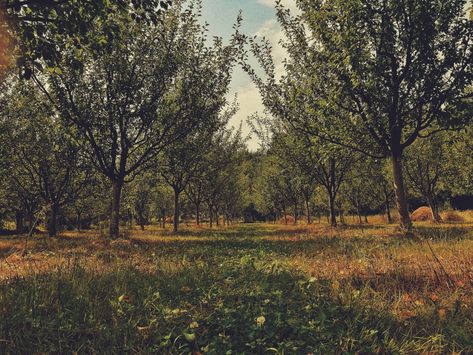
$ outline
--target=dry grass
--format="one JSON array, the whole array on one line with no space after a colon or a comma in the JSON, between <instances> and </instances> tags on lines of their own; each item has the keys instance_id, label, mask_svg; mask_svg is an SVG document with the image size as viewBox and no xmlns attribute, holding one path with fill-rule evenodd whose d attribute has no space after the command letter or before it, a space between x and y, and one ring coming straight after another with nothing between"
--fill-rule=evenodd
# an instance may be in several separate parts
<instances>
[{"instance_id":1,"label":"dry grass","mask_svg":"<svg viewBox=\"0 0 473 355\"><path fill-rule=\"evenodd\" d=\"M414 211L411 215L411 219L415 222L430 221L433 219L432 216L432 211L430 207L425 206L421 207L420 207Z\"/></svg>"},{"instance_id":2,"label":"dry grass","mask_svg":"<svg viewBox=\"0 0 473 355\"><path fill-rule=\"evenodd\" d=\"M129 238L109 242L102 238L98 231L76 232L65 232L59 238L35 237L29 241L29 253L23 257L24 239L17 237L5 237L0 240L0 279L4 280L16 277L53 271L66 266L78 260L89 268L102 271L111 270L116 266L103 255L113 255L118 260L131 260L143 270L150 270L155 265L149 265L148 251L154 248L173 248L177 245L205 245L217 242L257 242L290 250L279 259L316 279L344 282L370 282L375 290L386 292L393 286L396 292L422 293L427 290L451 293L447 278L450 277L471 291L473 276L473 223L431 225L431 223L418 223L418 234L420 239L408 240L399 233L396 225L374 224L351 225L332 228L325 224L299 225L281 225L277 224L253 225L242 230L240 225L215 229L203 227L187 227L178 234L150 225L144 232L137 228L128 232ZM437 261L424 238L431 234L435 240L431 246L443 265ZM398 275L399 284L393 283L392 275ZM443 266L449 276L444 275Z\"/></svg>"},{"instance_id":3,"label":"dry grass","mask_svg":"<svg viewBox=\"0 0 473 355\"><path fill-rule=\"evenodd\" d=\"M228 265L229 270L242 262L254 265L245 278L252 278L251 273L283 270L300 275L311 282L328 286L329 296L343 304L351 304L356 294L358 307L374 307L398 322L407 322L416 329L426 322L458 321L460 313L466 318L465 329L473 329L473 320L470 316L473 304L473 221L471 212L458 213L465 222L434 225L429 221L416 223L416 238L407 238L398 233L396 226L382 223L345 226L331 229L327 224L298 225L264 224L238 225L216 229L186 227L178 235L151 225L144 231L137 229L128 232L128 239L108 242L96 231L65 233L58 238L50 239L40 235L29 241L29 253L23 257L24 239L17 237L1 237L0 245L0 283L10 283L19 278L36 278L40 275L66 273L78 265L92 275L111 275L129 266L145 275L164 275L177 280L193 270L211 271L218 280L222 265ZM447 344L422 347L406 346L409 351L416 350L442 352ZM373 222L382 221L380 217L369 219ZM456 349L449 345L448 350Z\"/></svg>"}]
</instances>

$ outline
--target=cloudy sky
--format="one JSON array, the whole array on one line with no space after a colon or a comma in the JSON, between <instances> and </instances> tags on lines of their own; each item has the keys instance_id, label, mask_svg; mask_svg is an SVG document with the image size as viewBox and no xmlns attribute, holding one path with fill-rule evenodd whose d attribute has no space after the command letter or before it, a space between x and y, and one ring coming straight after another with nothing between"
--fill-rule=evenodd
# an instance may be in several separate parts
<instances>
[{"instance_id":1,"label":"cloudy sky","mask_svg":"<svg viewBox=\"0 0 473 355\"><path fill-rule=\"evenodd\" d=\"M280 63L285 55L283 50L277 44L281 38L281 31L276 21L274 6L274 0L203 0L203 19L209 24L210 36L216 35L228 39L231 35L233 31L232 27L240 10L242 11L243 21L242 32L248 35L255 35L264 36L272 42L274 50L274 57L276 62ZM240 107L238 114L233 118L232 125L237 126L243 121L244 134L249 134L249 128L246 122L248 116L258 111L262 112L263 108L258 90L255 88L247 74L240 69L236 69L234 73L232 84L230 98L237 94ZM295 0L284 0L283 3L292 10L296 10ZM253 150L258 148L258 142L254 137L248 144L249 148Z\"/></svg>"}]
</instances>

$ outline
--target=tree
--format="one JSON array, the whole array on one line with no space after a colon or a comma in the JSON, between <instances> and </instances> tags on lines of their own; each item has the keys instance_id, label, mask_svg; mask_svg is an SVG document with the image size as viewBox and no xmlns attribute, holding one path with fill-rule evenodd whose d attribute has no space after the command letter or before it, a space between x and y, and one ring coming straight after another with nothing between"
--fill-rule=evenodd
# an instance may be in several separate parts
<instances>
[{"instance_id":1,"label":"tree","mask_svg":"<svg viewBox=\"0 0 473 355\"><path fill-rule=\"evenodd\" d=\"M392 223L392 218L390 209L394 192L393 191L392 185L386 177L387 173L385 166L387 160L369 159L357 159L353 164L347 177L342 193L351 204L354 213L358 216L358 220L361 225L363 214L367 223L367 214L375 212L386 212L388 223Z\"/></svg>"},{"instance_id":2,"label":"tree","mask_svg":"<svg viewBox=\"0 0 473 355\"><path fill-rule=\"evenodd\" d=\"M39 197L43 206L47 208L48 214L48 222L47 227L49 236L55 236L57 232L57 217L59 210L63 205L76 199L82 189L88 182L90 171L81 155L81 147L66 131L60 120L47 105L48 101L37 88L30 84L16 83L14 94L10 99L8 109L3 111L4 119L8 119L11 125L10 130L11 149L9 153L11 158L11 186L17 190L16 198L20 201L22 209L17 209L17 225L21 220L21 215L26 209L30 219L33 214Z\"/></svg>"},{"instance_id":3,"label":"tree","mask_svg":"<svg viewBox=\"0 0 473 355\"><path fill-rule=\"evenodd\" d=\"M200 76L183 76L181 68L193 68L195 58L193 54L197 46L202 45L200 25L192 7L185 10L178 6L165 13L163 26L132 25L129 14L112 18L116 26L121 27L120 36L109 39L105 49L99 52L83 49L81 65L77 65L75 54L65 55L59 70L49 75L48 86L42 86L78 140L86 141L97 169L112 182L112 203L109 233L115 239L119 234L120 197L124 183L131 180L150 164L153 158L168 145L184 137L198 125L201 117L196 117L190 108L196 103L197 98L195 81L202 80ZM95 28L95 35L101 38L101 28ZM122 30L127 25L127 31Z\"/></svg>"},{"instance_id":4,"label":"tree","mask_svg":"<svg viewBox=\"0 0 473 355\"><path fill-rule=\"evenodd\" d=\"M442 220L439 213L437 197L438 189L447 178L449 173L448 158L449 151L446 140L447 138L445 134L438 134L429 138L415 142L406 152L404 168L409 179L409 184L416 193L420 194L431 209L433 220L439 224Z\"/></svg>"},{"instance_id":5,"label":"tree","mask_svg":"<svg viewBox=\"0 0 473 355\"><path fill-rule=\"evenodd\" d=\"M261 205L257 206L268 214L273 215L276 220L278 220L283 217L286 225L288 223L287 218L288 207L291 199L287 182L283 174L285 171L280 168L280 162L278 157L273 154L266 154L260 166L261 172L261 176L259 184L259 193L262 197Z\"/></svg>"},{"instance_id":6,"label":"tree","mask_svg":"<svg viewBox=\"0 0 473 355\"><path fill-rule=\"evenodd\" d=\"M186 186L185 191L186 196L191 203L195 206L195 215L196 225L200 227L201 221L201 207L205 200L204 187L205 189L205 176L203 171L201 174L196 175L191 178Z\"/></svg>"},{"instance_id":7,"label":"tree","mask_svg":"<svg viewBox=\"0 0 473 355\"><path fill-rule=\"evenodd\" d=\"M152 196L154 200L152 204L152 207L154 214L161 223L161 226L164 230L166 223L166 218L169 212L173 210L173 205L174 199L173 192L169 185L159 179L153 188Z\"/></svg>"},{"instance_id":8,"label":"tree","mask_svg":"<svg viewBox=\"0 0 473 355\"><path fill-rule=\"evenodd\" d=\"M272 119L267 117L263 118L254 117L253 128L261 139L269 139L269 150L278 157L281 164L281 169L287 169L291 176L286 176L288 187L296 187L297 191L289 194L297 205L296 196L303 196L306 207L307 219L310 224L310 202L316 184L323 186L327 193L328 208L330 215L330 224L336 227L336 200L338 192L356 158L353 152L338 146L322 141L312 134L296 129L280 116ZM279 98L276 106L283 107L283 115L294 117L301 114L297 108L290 99Z\"/></svg>"},{"instance_id":9,"label":"tree","mask_svg":"<svg viewBox=\"0 0 473 355\"><path fill-rule=\"evenodd\" d=\"M200 93L197 103L190 108L194 116L200 118L199 125L195 130L182 139L174 142L163 149L162 153L158 158L159 173L174 191L174 211L173 230L177 233L180 216L180 204L179 197L193 178L199 176L205 168L205 154L210 150L214 135L224 128L237 109L235 105L224 111L226 102L224 94L227 92L229 83L231 66L223 66L218 63L216 70L208 67L215 67L215 62L223 59L218 52L208 51L208 56L199 60L200 68L192 68L192 72L185 75L199 75L205 79L198 83L201 87L194 90ZM227 58L227 63L231 62L231 58ZM197 202L200 199L197 194Z\"/></svg>"},{"instance_id":10,"label":"tree","mask_svg":"<svg viewBox=\"0 0 473 355\"><path fill-rule=\"evenodd\" d=\"M79 51L84 47L97 45L94 41L94 27L98 22L101 27L104 38L112 38L120 35L121 28L114 25L113 21L109 21L111 15L130 15L134 22L158 23L162 18L162 11L168 8L171 4L171 0L151 0L143 1L121 0L97 1L93 0L71 1L47 0L0 0L0 45L0 64L1 68L3 58L8 57L8 51L13 51L16 47L18 54L18 63L24 77L29 78L34 69L43 68L55 69L61 57L63 49L67 46L72 46Z\"/></svg>"},{"instance_id":11,"label":"tree","mask_svg":"<svg viewBox=\"0 0 473 355\"><path fill-rule=\"evenodd\" d=\"M453 194L466 195L470 194L473 190L473 171L470 166L473 166L473 155L470 153L473 149L473 127L471 124L465 128L465 130L454 136L454 139L447 139L448 152L449 158L446 163L449 165L448 169L450 172L451 179L449 179L449 189ZM473 117L473 99L465 101L463 107L456 113L460 116L465 117ZM463 162L460 164L457 162Z\"/></svg>"},{"instance_id":12,"label":"tree","mask_svg":"<svg viewBox=\"0 0 473 355\"><path fill-rule=\"evenodd\" d=\"M203 200L207 205L209 213L210 227L213 227L214 216L217 226L221 223L219 222L220 211L223 206L223 200L226 188L230 185L230 181L234 178L242 157L241 152L244 147L244 141L241 136L241 127L237 130L227 128L220 131L214 136L211 148L206 156L205 171L201 176L203 183Z\"/></svg>"},{"instance_id":13,"label":"tree","mask_svg":"<svg viewBox=\"0 0 473 355\"><path fill-rule=\"evenodd\" d=\"M303 14L294 18L281 4L277 6L278 19L288 39L284 44L290 57L285 64L286 74L281 81L285 86L279 85L272 60L269 44L251 41L253 52L258 58L268 76L266 81L261 79L257 82L268 104L282 96L289 96L309 115L285 115L292 125L328 141L376 158L390 157L401 226L407 232L411 230L411 222L408 210L402 164L404 150L417 140L447 127L454 127L465 123L450 114L450 109L466 96L465 89L473 80L473 22L465 15L465 0L440 1L436 0L382 1L354 0L346 1L300 0L298 4Z\"/></svg>"}]
</instances>

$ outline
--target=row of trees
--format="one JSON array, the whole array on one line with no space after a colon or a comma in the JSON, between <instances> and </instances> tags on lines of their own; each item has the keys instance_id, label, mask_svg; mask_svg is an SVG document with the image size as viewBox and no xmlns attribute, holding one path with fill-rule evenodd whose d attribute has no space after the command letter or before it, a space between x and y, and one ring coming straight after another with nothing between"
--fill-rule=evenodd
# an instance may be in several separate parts
<instances>
[{"instance_id":1,"label":"row of trees","mask_svg":"<svg viewBox=\"0 0 473 355\"><path fill-rule=\"evenodd\" d=\"M467 127L472 118L473 46L473 22L467 12L467 2L463 0L431 1L299 0L300 15L294 16L278 1L277 16L285 36L282 44L287 51L283 73L279 73L272 57L272 48L267 40L247 37L243 44L249 44L251 53L259 60L259 68L251 67L246 51L242 59L245 68L259 88L266 108L278 128L277 134L287 135L291 138L278 138L300 147L294 155L307 161L300 164L314 171L319 183L326 188L331 206L345 176L345 168L359 159L389 159L401 226L406 232L410 232L412 225L409 214L403 163L407 151L421 139L431 137L443 130L453 130ZM406 171L414 182L419 174L411 166ZM412 154L424 154L418 150ZM423 175L428 167L422 167Z\"/></svg>"},{"instance_id":2,"label":"row of trees","mask_svg":"<svg viewBox=\"0 0 473 355\"><path fill-rule=\"evenodd\" d=\"M159 1L141 2L125 0L70 2L0 1L1 14L6 20L1 23L0 165L0 213L14 218L20 232L26 219L32 229L38 216L45 212L49 234L56 235L58 215L76 219L77 229L88 223L109 220L109 236L118 238L120 220L132 221L133 215L142 227L153 217L164 224L167 216L173 215L173 227L177 232L182 214L194 216L198 225L203 213L210 223L242 217L248 220L306 215L310 224L312 216L327 213L333 226L346 211L359 215L385 210L390 222L392 201L395 195L403 231L411 231L407 191L422 198L432 208L434 219L439 220L438 193L454 195L471 193L473 184L470 167L473 63L473 21L467 17L465 0L438 1L298 0L300 15L294 16L278 2L277 17L286 37L282 43L288 54L281 73L273 58L269 41L246 37L239 32L240 18L228 45L218 38L208 39L206 25L201 24L200 1ZM261 152L247 153L241 131L228 129L229 121L239 107L227 100L233 67L242 64L261 92L267 115L249 120L264 145ZM260 62L258 67L251 66L250 53Z\"/></svg>"},{"instance_id":3,"label":"row of trees","mask_svg":"<svg viewBox=\"0 0 473 355\"><path fill-rule=\"evenodd\" d=\"M256 208L268 218L288 223L287 215L293 216L296 223L303 215L310 224L313 216L327 217L330 224L335 227L339 222L346 223L345 215L356 216L359 223L365 223L369 215L385 214L387 223L395 222L396 216L391 212L395 201L394 185L390 173L390 165L388 159L374 159L337 145L308 141L297 131L276 120L258 118L259 125L254 127L257 133L272 132L266 138L262 151L258 153L258 165L261 172L255 183L258 191ZM410 211L422 205L428 205L432 211L432 219L437 222L441 222L439 207L450 207L467 208L472 206L457 206L456 197L471 195L473 181L471 173L472 157L469 148L473 142L471 131L458 132L454 135L443 132L429 138L417 141L405 152L403 170L406 177L406 195Z\"/></svg>"},{"instance_id":4,"label":"row of trees","mask_svg":"<svg viewBox=\"0 0 473 355\"><path fill-rule=\"evenodd\" d=\"M237 52L236 35L227 45L219 38L207 39L207 26L200 22L200 1L187 3L176 1L168 11L158 11L148 18L141 6L130 3L135 11L121 11L121 2L110 2L79 32L69 36L66 32L54 37L54 59L45 53L28 57L29 52L22 47L26 42L31 50L44 47L45 43L23 41L18 55L24 80L12 73L2 82L1 107L2 175L10 177L2 182L2 203L4 211L15 213L18 229L22 229L23 215L32 221L39 210L47 209L49 235L56 235L56 222L59 209L76 204L86 209L91 195L97 198L104 197L100 187L111 187L110 203L107 208L110 216L109 235L118 238L122 193L125 185L136 180L142 182L132 188L137 191L137 212L142 202L144 185L149 185L153 180L145 181L142 177L159 178L172 189L174 196L174 230L178 229L180 196L184 190L199 210L201 204L208 203L210 211L232 213L232 196L222 186L231 184L231 166L237 164L242 145L242 138L239 132L228 131L227 124L237 107L226 99ZM55 17L60 9L66 11L67 5L59 4L43 7L25 2L19 9L6 3L11 15L27 22L12 26L10 34L32 24L23 18L34 10ZM137 12L146 17L146 21L137 16Z\"/></svg>"}]
</instances>

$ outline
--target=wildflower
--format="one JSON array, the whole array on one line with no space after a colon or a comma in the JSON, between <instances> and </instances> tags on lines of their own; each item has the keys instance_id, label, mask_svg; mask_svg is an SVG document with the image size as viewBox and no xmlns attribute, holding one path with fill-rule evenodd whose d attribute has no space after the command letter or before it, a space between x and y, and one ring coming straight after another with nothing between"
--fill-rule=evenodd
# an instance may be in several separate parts
<instances>
[{"instance_id":1,"label":"wildflower","mask_svg":"<svg viewBox=\"0 0 473 355\"><path fill-rule=\"evenodd\" d=\"M129 296L127 295L122 295L118 297L118 301L121 302L125 302L130 303L130 301L131 301Z\"/></svg>"},{"instance_id":2,"label":"wildflower","mask_svg":"<svg viewBox=\"0 0 473 355\"><path fill-rule=\"evenodd\" d=\"M262 327L264 324L266 320L264 316L260 316L256 318L256 323L258 327Z\"/></svg>"},{"instance_id":3,"label":"wildflower","mask_svg":"<svg viewBox=\"0 0 473 355\"><path fill-rule=\"evenodd\" d=\"M194 321L190 324L190 328L193 329L198 328L199 326L199 324L195 321Z\"/></svg>"}]
</instances>

